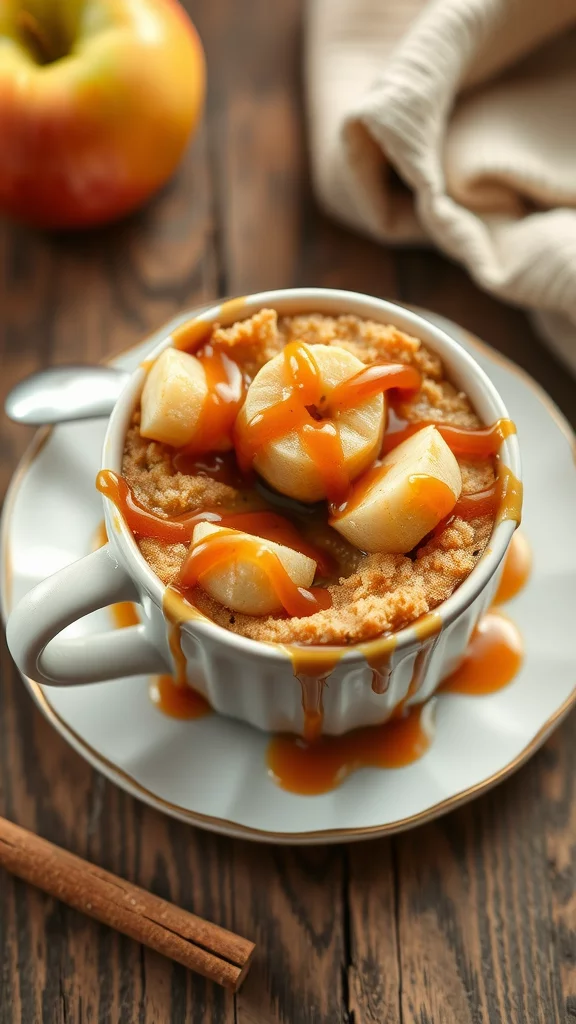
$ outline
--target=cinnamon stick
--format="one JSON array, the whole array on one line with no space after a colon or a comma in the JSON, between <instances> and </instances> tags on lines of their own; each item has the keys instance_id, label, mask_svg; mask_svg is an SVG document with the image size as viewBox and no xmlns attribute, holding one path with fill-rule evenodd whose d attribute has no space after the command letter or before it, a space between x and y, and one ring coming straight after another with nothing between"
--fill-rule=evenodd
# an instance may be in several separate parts
<instances>
[{"instance_id":1,"label":"cinnamon stick","mask_svg":"<svg viewBox=\"0 0 576 1024\"><path fill-rule=\"evenodd\" d=\"M254 943L182 909L128 882L0 817L0 866L72 907L128 936L226 988L236 991L247 973L254 950Z\"/></svg>"}]
</instances>

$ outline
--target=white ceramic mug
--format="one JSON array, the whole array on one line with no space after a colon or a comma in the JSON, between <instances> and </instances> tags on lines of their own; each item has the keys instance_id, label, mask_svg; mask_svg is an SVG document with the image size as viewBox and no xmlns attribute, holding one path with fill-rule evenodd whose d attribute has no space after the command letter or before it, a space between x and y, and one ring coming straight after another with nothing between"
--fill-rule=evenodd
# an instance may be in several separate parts
<instances>
[{"instance_id":1,"label":"white ceramic mug","mask_svg":"<svg viewBox=\"0 0 576 1024\"><path fill-rule=\"evenodd\" d=\"M140 553L133 536L109 499L103 499L109 543L45 580L26 595L12 613L7 626L8 645L21 672L47 685L79 685L135 675L174 671L168 628L162 609L164 587ZM361 650L349 647L328 678L323 696L325 733L338 734L358 726L382 722L406 695L417 663L420 669L420 686L410 701L426 701L464 653L470 634L495 594L504 555L517 524L509 519L496 524L485 554L455 593L436 610L441 619L441 630L425 640L416 624L397 633L387 690L377 694L372 687L373 675ZM193 620L184 624L180 632L188 682L204 695L217 712L237 718L268 731L303 731L302 691L285 648L241 637L209 621ZM228 324L271 306L281 315L298 313L353 314L395 326L415 336L442 358L449 378L467 394L482 421L489 424L508 415L494 385L469 354L439 328L405 308L368 296L336 290L306 288L265 292L213 306L198 315L203 322ZM125 435L146 376L142 367L131 376L110 417L103 449L102 467L121 473ZM138 602L141 625L78 638L59 637L59 632L85 614L123 600ZM514 434L503 442L500 452L501 461L520 479L518 438ZM184 314L160 331L151 359L171 343L170 331L191 316Z\"/></svg>"}]
</instances>

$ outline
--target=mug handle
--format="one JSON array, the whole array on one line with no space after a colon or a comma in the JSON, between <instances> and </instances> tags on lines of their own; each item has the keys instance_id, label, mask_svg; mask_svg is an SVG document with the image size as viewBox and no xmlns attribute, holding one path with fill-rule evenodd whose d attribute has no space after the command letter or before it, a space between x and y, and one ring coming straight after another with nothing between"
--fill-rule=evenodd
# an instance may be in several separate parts
<instances>
[{"instance_id":1,"label":"mug handle","mask_svg":"<svg viewBox=\"0 0 576 1024\"><path fill-rule=\"evenodd\" d=\"M8 647L21 673L43 684L62 686L93 683L129 676L171 671L171 667L149 638L144 624L73 638L65 638L57 635L67 626L89 613L120 601L138 601L139 596L134 582L112 552L108 544L67 566L40 583L24 596L9 616L6 629Z\"/></svg>"}]
</instances>

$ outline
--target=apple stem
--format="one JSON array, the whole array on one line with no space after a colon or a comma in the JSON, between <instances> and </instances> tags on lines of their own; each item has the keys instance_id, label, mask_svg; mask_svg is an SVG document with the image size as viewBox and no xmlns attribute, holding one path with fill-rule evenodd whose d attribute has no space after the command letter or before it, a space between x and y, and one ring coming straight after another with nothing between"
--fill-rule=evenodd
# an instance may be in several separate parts
<instances>
[{"instance_id":1,"label":"apple stem","mask_svg":"<svg viewBox=\"0 0 576 1024\"><path fill-rule=\"evenodd\" d=\"M23 8L17 15L17 26L26 44L40 64L49 64L54 58L50 40L37 19L33 14Z\"/></svg>"}]
</instances>

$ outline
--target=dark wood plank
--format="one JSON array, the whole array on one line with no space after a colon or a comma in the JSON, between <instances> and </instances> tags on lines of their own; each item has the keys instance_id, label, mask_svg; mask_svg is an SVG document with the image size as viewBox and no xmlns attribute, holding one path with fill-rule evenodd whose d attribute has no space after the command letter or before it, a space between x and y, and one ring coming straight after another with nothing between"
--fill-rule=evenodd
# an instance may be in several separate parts
<instances>
[{"instance_id":1,"label":"dark wood plank","mask_svg":"<svg viewBox=\"0 0 576 1024\"><path fill-rule=\"evenodd\" d=\"M388 1024L399 1024L403 1021L401 1003L401 985L396 866L394 862L394 848L391 839L350 845L348 849L349 883L347 895L349 907L348 1008L353 1024L374 1024L383 1020Z\"/></svg>"},{"instance_id":2,"label":"dark wood plank","mask_svg":"<svg viewBox=\"0 0 576 1024\"><path fill-rule=\"evenodd\" d=\"M549 883L551 892L551 917L547 949L552 945L555 953L556 979L562 998L561 1021L572 1022L576 1017L576 760L576 717L573 713L560 730L555 733L542 752L539 759L545 814L543 829L546 858L541 871Z\"/></svg>"},{"instance_id":3,"label":"dark wood plank","mask_svg":"<svg viewBox=\"0 0 576 1024\"><path fill-rule=\"evenodd\" d=\"M300 1024L340 1021L343 1017L343 966L345 957L343 923L343 854L339 847L292 849L236 843L234 848L235 928L243 933L250 933L258 945L255 961L244 985L237 996L237 1024L271 1024L296 1021Z\"/></svg>"},{"instance_id":4,"label":"dark wood plank","mask_svg":"<svg viewBox=\"0 0 576 1024\"><path fill-rule=\"evenodd\" d=\"M440 821L395 839L398 869L399 915L403 1012L404 1022L442 1022L446 1024L471 1024L478 1020L516 1024L527 1022L542 1024L562 1020L557 950L551 940L549 889L544 869L546 854L543 828L544 809L540 781L542 759L538 759L496 792Z\"/></svg>"},{"instance_id":5,"label":"dark wood plank","mask_svg":"<svg viewBox=\"0 0 576 1024\"><path fill-rule=\"evenodd\" d=\"M252 0L248 3L195 3L191 6L207 52L210 86L208 102L210 142L221 253L220 293L234 295L292 285L300 246L303 163L303 125L299 97L301 0L285 0L277 5L266 0Z\"/></svg>"}]
</instances>

